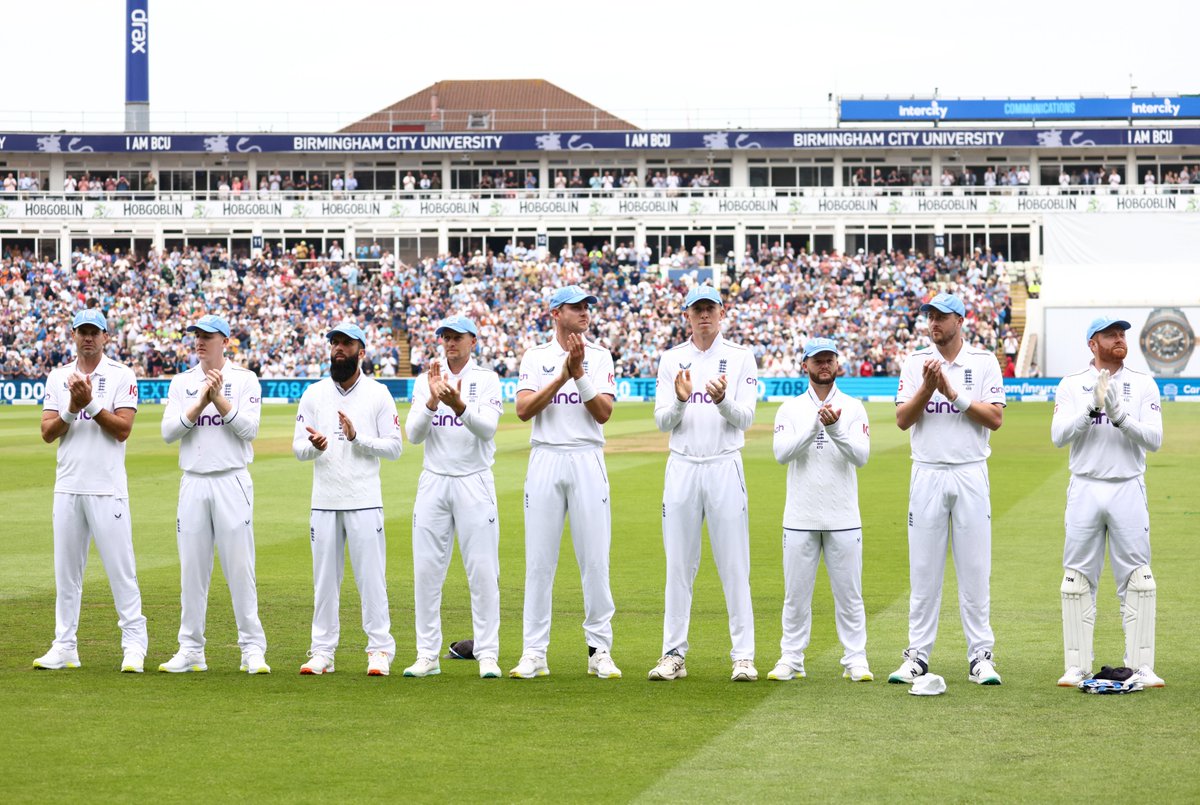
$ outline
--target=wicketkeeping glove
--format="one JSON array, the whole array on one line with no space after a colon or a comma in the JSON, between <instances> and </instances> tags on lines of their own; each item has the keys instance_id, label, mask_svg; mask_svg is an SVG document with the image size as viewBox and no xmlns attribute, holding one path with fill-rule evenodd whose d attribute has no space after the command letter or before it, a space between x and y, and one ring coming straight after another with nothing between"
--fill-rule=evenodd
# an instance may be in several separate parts
<instances>
[{"instance_id":1,"label":"wicketkeeping glove","mask_svg":"<svg viewBox=\"0 0 1200 805\"><path fill-rule=\"evenodd\" d=\"M1123 422L1125 418L1120 399L1118 397L1116 386L1107 384L1107 389L1105 398L1104 409L1109 420L1115 425L1119 427Z\"/></svg>"},{"instance_id":2,"label":"wicketkeeping glove","mask_svg":"<svg viewBox=\"0 0 1200 805\"><path fill-rule=\"evenodd\" d=\"M1111 373L1106 369L1100 371L1096 382L1093 389L1093 400L1092 411L1099 411L1104 408L1108 389L1110 388Z\"/></svg>"}]
</instances>

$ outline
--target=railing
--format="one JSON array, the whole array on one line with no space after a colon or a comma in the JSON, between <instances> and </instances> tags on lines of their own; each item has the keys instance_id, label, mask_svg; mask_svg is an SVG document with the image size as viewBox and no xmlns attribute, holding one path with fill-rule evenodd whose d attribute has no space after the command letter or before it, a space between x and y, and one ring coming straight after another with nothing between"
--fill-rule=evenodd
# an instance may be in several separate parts
<instances>
[{"instance_id":1,"label":"railing","mask_svg":"<svg viewBox=\"0 0 1200 805\"><path fill-rule=\"evenodd\" d=\"M360 190L348 191L244 190L236 194L231 190L150 190L66 192L53 190L0 192L0 200L47 200L100 201L145 200L176 201L238 201L297 200L325 201L346 200L364 201L587 198L704 198L852 198L875 197L998 197L1020 195L1051 197L1090 195L1150 196L1200 193L1200 182L1183 185L1123 185L1116 187L1105 185L1059 185L975 186L760 187L736 187L624 188L602 189L580 188L413 190Z\"/></svg>"}]
</instances>

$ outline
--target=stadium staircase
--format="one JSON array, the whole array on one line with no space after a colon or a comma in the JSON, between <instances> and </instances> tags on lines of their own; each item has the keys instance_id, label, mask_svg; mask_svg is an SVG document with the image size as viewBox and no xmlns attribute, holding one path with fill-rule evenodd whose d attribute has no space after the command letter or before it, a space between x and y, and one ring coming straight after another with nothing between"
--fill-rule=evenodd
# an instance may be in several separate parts
<instances>
[{"instance_id":1,"label":"stadium staircase","mask_svg":"<svg viewBox=\"0 0 1200 805\"><path fill-rule=\"evenodd\" d=\"M413 376L410 357L411 357L407 331L402 331L397 329L395 333L397 346L399 354L399 362L397 368L396 377L408 378Z\"/></svg>"}]
</instances>

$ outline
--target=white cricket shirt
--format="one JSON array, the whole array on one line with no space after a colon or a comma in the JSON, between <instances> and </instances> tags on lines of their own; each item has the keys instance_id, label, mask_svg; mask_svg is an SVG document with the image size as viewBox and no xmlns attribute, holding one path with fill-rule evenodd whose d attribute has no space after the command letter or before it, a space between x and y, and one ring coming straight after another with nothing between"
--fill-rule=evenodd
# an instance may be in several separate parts
<instances>
[{"instance_id":1,"label":"white cricket shirt","mask_svg":"<svg viewBox=\"0 0 1200 805\"><path fill-rule=\"evenodd\" d=\"M222 395L233 405L227 417L223 417L211 402L204 407L194 423L187 419L187 413L205 389L205 374L199 364L171 379L168 391L168 398L161 425L162 436L168 444L180 440L179 465L184 472L195 474L208 474L246 468L253 460L252 440L257 436L261 413L261 392L259 380L253 372L227 359L220 370L224 384Z\"/></svg>"},{"instance_id":2,"label":"white cricket shirt","mask_svg":"<svg viewBox=\"0 0 1200 805\"><path fill-rule=\"evenodd\" d=\"M563 448L602 447L605 443L602 426L593 417L581 400L574 379L568 379L547 406L533 418L531 441L532 446L546 446ZM529 349L522 355L516 392L529 391L535 392L552 383L561 370L568 354L556 339ZM616 391L613 360L608 350L589 342L585 342L584 373L590 380L597 394L606 394L615 397Z\"/></svg>"},{"instance_id":3,"label":"white cricket shirt","mask_svg":"<svg viewBox=\"0 0 1200 805\"><path fill-rule=\"evenodd\" d=\"M293 451L300 461L314 460L314 468L311 509L341 511L382 507L380 458L396 459L402 454L402 439L398 412L390 393L382 383L361 374L350 390L345 391L328 376L306 388L300 402L293 439ZM328 440L327 448L322 452L311 444L306 427L312 427ZM351 443L343 433L338 415L340 410L348 417L355 429L355 440Z\"/></svg>"},{"instance_id":4,"label":"white cricket shirt","mask_svg":"<svg viewBox=\"0 0 1200 805\"><path fill-rule=\"evenodd\" d=\"M1161 447L1163 435L1160 397L1157 384L1151 376L1125 367L1112 376L1111 385L1116 387L1126 417L1120 428L1114 426L1102 409L1094 418L1087 413L1093 402L1093 390L1098 378L1098 370L1090 364L1086 370L1063 378L1057 389L1051 430L1052 440L1057 447L1070 446L1069 470L1073 475L1106 480L1124 480L1142 476L1145 471L1145 451L1155 452Z\"/></svg>"},{"instance_id":5,"label":"white cricket shirt","mask_svg":"<svg viewBox=\"0 0 1200 805\"><path fill-rule=\"evenodd\" d=\"M452 408L441 402L433 412L426 405L430 396L428 374L419 375L414 386L412 404L406 419L406 433L411 444L425 444L423 464L425 470L442 475L463 476L487 470L494 464L495 447L494 438L503 407L499 380L496 373L478 366L474 361L468 361L460 374L453 374L442 359L442 373L452 386L461 382L460 396L466 407L461 417L456 416Z\"/></svg>"},{"instance_id":6,"label":"white cricket shirt","mask_svg":"<svg viewBox=\"0 0 1200 805\"><path fill-rule=\"evenodd\" d=\"M81 410L60 439L57 449L55 493L104 495L128 499L127 478L125 464L126 444L113 438ZM138 393L136 377L131 369L104 356L90 376L93 397L106 410L114 412L122 408L137 409ZM70 411L70 394L67 388L67 380L77 369L77 360L51 371L46 381L44 410L62 412Z\"/></svg>"},{"instance_id":7,"label":"white cricket shirt","mask_svg":"<svg viewBox=\"0 0 1200 805\"><path fill-rule=\"evenodd\" d=\"M945 396L936 391L911 429L911 459L931 463L960 464L986 460L990 454L990 430L956 411ZM994 353L972 347L964 343L954 361L946 361L933 346L920 349L908 356L903 365L896 404L911 400L923 382L922 367L926 360L934 357L942 362L942 369L955 389L968 400L991 404L1005 405L1005 398L1000 368Z\"/></svg>"},{"instance_id":8,"label":"white cricket shirt","mask_svg":"<svg viewBox=\"0 0 1200 805\"><path fill-rule=\"evenodd\" d=\"M860 401L842 393L835 384L823 403L810 387L804 394L784 402L778 410L775 421L773 444L776 461L787 466L786 498L783 525L786 529L831 531L861 528L856 469L867 464L870 451L869 423L865 408ZM825 404L842 411L839 419L829 427L822 425L817 412Z\"/></svg>"},{"instance_id":9,"label":"white cricket shirt","mask_svg":"<svg viewBox=\"0 0 1200 805\"><path fill-rule=\"evenodd\" d=\"M747 348L730 343L718 335L709 349L702 352L691 339L665 352L660 360L656 389L655 414L656 425L661 431L670 433L669 446L672 453L694 459L714 458L735 453L744 446L744 433L753 423L758 394L757 367L753 354ZM691 371L692 393L687 401L679 401L675 391L675 378L684 370ZM721 403L715 404L705 389L707 383L718 379L722 374L727 378L726 394Z\"/></svg>"}]
</instances>

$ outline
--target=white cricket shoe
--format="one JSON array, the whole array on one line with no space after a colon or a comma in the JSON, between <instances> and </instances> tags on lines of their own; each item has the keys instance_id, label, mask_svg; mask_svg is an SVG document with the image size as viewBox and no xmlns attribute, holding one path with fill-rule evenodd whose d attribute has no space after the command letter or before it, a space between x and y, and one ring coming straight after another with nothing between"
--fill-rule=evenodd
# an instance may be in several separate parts
<instances>
[{"instance_id":1,"label":"white cricket shoe","mask_svg":"<svg viewBox=\"0 0 1200 805\"><path fill-rule=\"evenodd\" d=\"M501 670L496 660L491 658L484 658L479 660L479 676L484 679L501 678Z\"/></svg>"},{"instance_id":2,"label":"white cricket shoe","mask_svg":"<svg viewBox=\"0 0 1200 805\"><path fill-rule=\"evenodd\" d=\"M165 663L160 664L158 668L159 672L176 673L203 672L208 670L203 652L189 652L181 650Z\"/></svg>"},{"instance_id":3,"label":"white cricket shoe","mask_svg":"<svg viewBox=\"0 0 1200 805\"><path fill-rule=\"evenodd\" d=\"M1060 677L1057 683L1058 687L1077 687L1083 681L1092 675L1075 666L1068 667L1063 676Z\"/></svg>"},{"instance_id":4,"label":"white cricket shoe","mask_svg":"<svg viewBox=\"0 0 1200 805\"><path fill-rule=\"evenodd\" d=\"M335 665L333 656L318 652L314 653L310 653L310 658L300 667L300 675L317 675L330 674L335 672Z\"/></svg>"},{"instance_id":5,"label":"white cricket shoe","mask_svg":"<svg viewBox=\"0 0 1200 805\"><path fill-rule=\"evenodd\" d=\"M853 665L844 670L842 677L853 682L866 682L873 681L874 677L868 666L864 665Z\"/></svg>"},{"instance_id":6,"label":"white cricket shoe","mask_svg":"<svg viewBox=\"0 0 1200 805\"><path fill-rule=\"evenodd\" d=\"M983 652L970 663L969 681L982 685L1002 685L1002 679L995 669L990 652Z\"/></svg>"},{"instance_id":7,"label":"white cricket shoe","mask_svg":"<svg viewBox=\"0 0 1200 805\"><path fill-rule=\"evenodd\" d=\"M266 662L262 651L252 650L243 655L239 670L249 674L271 674L270 666Z\"/></svg>"},{"instance_id":8,"label":"white cricket shoe","mask_svg":"<svg viewBox=\"0 0 1200 805\"><path fill-rule=\"evenodd\" d=\"M33 661L33 668L41 670L59 670L69 668L80 668L81 664L77 650L65 650L53 645L47 653Z\"/></svg>"},{"instance_id":9,"label":"white cricket shoe","mask_svg":"<svg viewBox=\"0 0 1200 805\"><path fill-rule=\"evenodd\" d=\"M440 666L437 658L432 658L419 656L413 664L403 670L403 677L422 677L440 675Z\"/></svg>"},{"instance_id":10,"label":"white cricket shoe","mask_svg":"<svg viewBox=\"0 0 1200 805\"><path fill-rule=\"evenodd\" d=\"M757 681L758 677L758 673L751 660L747 659L743 659L734 661L731 677L731 680L736 682L753 681Z\"/></svg>"},{"instance_id":11,"label":"white cricket shoe","mask_svg":"<svg viewBox=\"0 0 1200 805\"><path fill-rule=\"evenodd\" d=\"M1141 666L1128 681L1131 682L1140 682L1146 688L1161 688L1165 687L1165 682L1161 677L1157 676L1150 666Z\"/></svg>"},{"instance_id":12,"label":"white cricket shoe","mask_svg":"<svg viewBox=\"0 0 1200 805\"><path fill-rule=\"evenodd\" d=\"M767 679L774 681L789 681L798 678L805 678L806 674L802 660L797 668L781 658L775 666L768 674Z\"/></svg>"},{"instance_id":13,"label":"white cricket shoe","mask_svg":"<svg viewBox=\"0 0 1200 805\"><path fill-rule=\"evenodd\" d=\"M509 672L509 677L514 678L527 679L549 675L550 673L544 656L529 654L525 654L521 658L517 666Z\"/></svg>"},{"instance_id":14,"label":"white cricket shoe","mask_svg":"<svg viewBox=\"0 0 1200 805\"><path fill-rule=\"evenodd\" d=\"M687 676L684 657L673 651L664 655L655 667L651 669L648 675L649 680L658 681L681 679Z\"/></svg>"},{"instance_id":15,"label":"white cricket shoe","mask_svg":"<svg viewBox=\"0 0 1200 805\"><path fill-rule=\"evenodd\" d=\"M622 678L622 672L614 663L609 652L598 649L589 657L587 669L588 675L595 676L601 679L618 678Z\"/></svg>"},{"instance_id":16,"label":"white cricket shoe","mask_svg":"<svg viewBox=\"0 0 1200 805\"><path fill-rule=\"evenodd\" d=\"M390 664L391 660L385 652L379 651L370 651L368 654L368 662L367 675L372 676L390 676Z\"/></svg>"},{"instance_id":17,"label":"white cricket shoe","mask_svg":"<svg viewBox=\"0 0 1200 805\"><path fill-rule=\"evenodd\" d=\"M120 670L123 673L144 673L144 653L137 649L125 650Z\"/></svg>"},{"instance_id":18,"label":"white cricket shoe","mask_svg":"<svg viewBox=\"0 0 1200 805\"><path fill-rule=\"evenodd\" d=\"M910 684L917 678L928 672L928 666L926 662L920 659L915 650L909 649L904 652L905 660L900 667L889 676L888 683Z\"/></svg>"}]
</instances>

